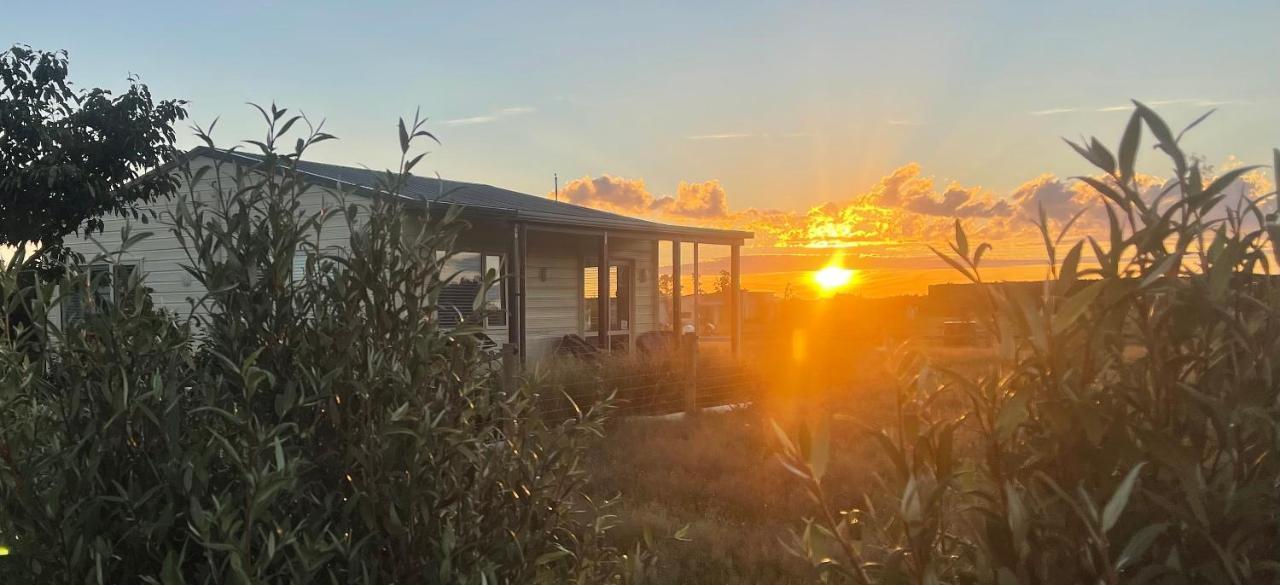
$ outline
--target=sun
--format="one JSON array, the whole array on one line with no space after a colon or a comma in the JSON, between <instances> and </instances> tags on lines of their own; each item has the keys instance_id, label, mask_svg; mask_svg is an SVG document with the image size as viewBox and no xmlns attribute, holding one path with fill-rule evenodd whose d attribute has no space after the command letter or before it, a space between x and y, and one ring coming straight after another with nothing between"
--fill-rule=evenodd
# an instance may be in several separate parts
<instances>
[{"instance_id":1,"label":"sun","mask_svg":"<svg viewBox=\"0 0 1280 585\"><path fill-rule=\"evenodd\" d=\"M816 283L825 290L833 290L845 287L851 283L853 276L853 270L843 268L836 266L827 266L815 272L813 276Z\"/></svg>"},{"instance_id":2,"label":"sun","mask_svg":"<svg viewBox=\"0 0 1280 585\"><path fill-rule=\"evenodd\" d=\"M834 262L813 273L812 278L822 293L827 294L831 294L852 284L855 276L855 270L845 268Z\"/></svg>"}]
</instances>

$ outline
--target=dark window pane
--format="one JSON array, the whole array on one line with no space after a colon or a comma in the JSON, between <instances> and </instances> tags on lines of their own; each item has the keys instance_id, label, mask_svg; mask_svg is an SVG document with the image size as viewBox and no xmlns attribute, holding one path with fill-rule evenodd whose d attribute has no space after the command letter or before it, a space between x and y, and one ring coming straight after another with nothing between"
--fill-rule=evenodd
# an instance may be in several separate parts
<instances>
[{"instance_id":1,"label":"dark window pane","mask_svg":"<svg viewBox=\"0 0 1280 585\"><path fill-rule=\"evenodd\" d=\"M477 253L462 252L454 255L447 260L441 278L452 278L443 288L439 298L437 312L440 324L445 327L456 327L473 315L482 282L482 256Z\"/></svg>"},{"instance_id":2,"label":"dark window pane","mask_svg":"<svg viewBox=\"0 0 1280 585\"><path fill-rule=\"evenodd\" d=\"M504 327L507 323L505 289L507 282L503 277L506 270L502 260L502 256L496 255L487 255L485 259L485 270L494 272L499 280L486 291L485 298L486 326L491 327Z\"/></svg>"},{"instance_id":3,"label":"dark window pane","mask_svg":"<svg viewBox=\"0 0 1280 585\"><path fill-rule=\"evenodd\" d=\"M633 293L632 268L627 264L611 264L608 269L609 283L609 291L610 331L625 331L630 329L630 316ZM599 308L598 300L599 294L599 269L594 266L586 266L583 273L583 313L585 317L585 331L599 333Z\"/></svg>"},{"instance_id":4,"label":"dark window pane","mask_svg":"<svg viewBox=\"0 0 1280 585\"><path fill-rule=\"evenodd\" d=\"M93 312L108 312L113 302L113 293L112 272L109 266L104 264L90 266L90 288L92 292Z\"/></svg>"}]
</instances>

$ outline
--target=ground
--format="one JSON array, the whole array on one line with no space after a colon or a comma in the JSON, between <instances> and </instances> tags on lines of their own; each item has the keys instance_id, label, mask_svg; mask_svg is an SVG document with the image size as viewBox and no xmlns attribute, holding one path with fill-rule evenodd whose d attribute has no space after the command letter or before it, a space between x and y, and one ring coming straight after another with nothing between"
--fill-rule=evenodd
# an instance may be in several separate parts
<instances>
[{"instance_id":1,"label":"ground","mask_svg":"<svg viewBox=\"0 0 1280 585\"><path fill-rule=\"evenodd\" d=\"M757 410L747 410L703 416L694 424L681 420L630 420L618 423L592 458L593 488L600 495L622 494L624 500L616 512L623 522L614 535L620 543L633 542L649 529L658 555L660 582L692 584L731 583L806 583L810 575L806 563L790 554L780 541L789 541L789 532L801 527L802 519L815 513L812 504L800 487L800 483L777 463L768 424ZM842 502L855 502L872 481L866 462L876 456L874 446L860 438L850 424L833 429L833 437L842 455L834 458L827 482ZM687 542L669 537L687 525Z\"/></svg>"},{"instance_id":2,"label":"ground","mask_svg":"<svg viewBox=\"0 0 1280 585\"><path fill-rule=\"evenodd\" d=\"M783 405L763 405L717 414L704 414L694 421L634 417L616 420L590 459L593 492L602 497L623 496L620 508L613 510L623 522L612 535L620 546L635 542L648 529L658 558L658 582L689 585L755 583L781 584L812 583L813 574L807 563L788 552L784 544L817 511L797 480L777 463L771 420L779 420L791 430L824 400L799 399ZM875 490L875 471L884 464L876 444L866 436L866 428L888 425L894 397L886 371L873 372L869 366L825 402L840 415L832 424L833 457L823 484L841 507L858 506L867 490ZM990 360L990 351L968 349L931 351L933 362L961 368ZM687 525L687 542L670 538ZM884 364L883 360L868 360L859 365Z\"/></svg>"}]
</instances>

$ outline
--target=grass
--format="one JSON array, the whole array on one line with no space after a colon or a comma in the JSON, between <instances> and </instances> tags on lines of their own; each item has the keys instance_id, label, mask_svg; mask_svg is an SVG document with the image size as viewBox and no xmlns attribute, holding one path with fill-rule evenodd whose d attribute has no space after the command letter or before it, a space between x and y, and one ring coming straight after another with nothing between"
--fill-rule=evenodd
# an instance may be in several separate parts
<instances>
[{"instance_id":1,"label":"grass","mask_svg":"<svg viewBox=\"0 0 1280 585\"><path fill-rule=\"evenodd\" d=\"M621 418L612 424L607 435L591 455L591 491L600 498L622 494L621 506L614 510L622 523L612 534L619 545L628 546L649 532L658 558L658 582L696 585L729 583L772 584L812 583L814 574L806 562L792 555L782 544L817 511L797 480L776 461L771 419L792 430L823 403L843 415L832 423L832 459L823 484L840 507L857 505L868 490L876 490L876 472L884 463L879 449L862 429L884 425L893 411L893 397L884 372L873 364L883 363L882 356L867 354L845 379L837 395L804 399L780 397L768 404L719 414L706 414L693 421L679 419ZM926 352L934 363L953 367L974 366L991 359L990 349L962 348ZM686 525L687 542L671 538Z\"/></svg>"},{"instance_id":2,"label":"grass","mask_svg":"<svg viewBox=\"0 0 1280 585\"><path fill-rule=\"evenodd\" d=\"M582 359L565 356L555 356L538 364L532 378L542 394L545 408L557 413L572 411L569 397L580 406L613 394L618 411L631 415L655 415L681 411L685 408L687 387L690 378L689 361L678 355L663 356L599 355L592 359ZM699 403L705 406L741 402L755 387L750 369L721 352L699 353L697 376L704 388L699 394Z\"/></svg>"},{"instance_id":3,"label":"grass","mask_svg":"<svg viewBox=\"0 0 1280 585\"><path fill-rule=\"evenodd\" d=\"M623 495L621 507L614 511L623 522L613 534L620 544L634 542L649 531L658 557L658 582L692 584L747 583L810 583L812 575L807 563L788 552L779 540L789 540L790 531L801 528L801 519L814 515L815 509L796 478L783 469L774 456L773 433L765 416L754 408L702 416L695 421L630 419L618 422L592 456L592 491L601 496ZM841 455L833 458L826 482L840 502L857 502L873 482L871 462L878 456L873 445L862 438L853 425L837 423L832 430L834 446ZM686 526L687 542L670 537Z\"/></svg>"}]
</instances>

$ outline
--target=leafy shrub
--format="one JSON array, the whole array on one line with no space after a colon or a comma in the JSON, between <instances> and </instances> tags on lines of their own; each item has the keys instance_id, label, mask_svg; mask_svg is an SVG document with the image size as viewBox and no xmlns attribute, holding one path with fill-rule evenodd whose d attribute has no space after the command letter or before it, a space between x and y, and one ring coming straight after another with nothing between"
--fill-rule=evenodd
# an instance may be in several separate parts
<instances>
[{"instance_id":1,"label":"leafy shrub","mask_svg":"<svg viewBox=\"0 0 1280 585\"><path fill-rule=\"evenodd\" d=\"M306 185L295 166L309 146L333 137L315 129L298 139L292 152L276 146L299 119L273 107L263 112L268 129L256 167L179 167L189 192L179 197L170 218L192 278L208 290L186 321L154 309L137 274L126 283L117 305L59 329L51 319L69 289L87 280L84 266L72 266L62 283L36 284L5 298L6 315L22 307L39 327L0 330L0 539L13 553L0 561L7 583L506 583L614 581L639 574L641 558L621 554L602 541L611 518L581 492L585 446L599 434L607 402L551 424L543 421L529 388L502 391L471 327L444 331L432 315L447 276L440 271L464 225L456 209L433 215L399 196L400 186L421 156L410 156L413 142L429 136L418 121L400 125L401 167L380 185L369 204L314 211L301 204ZM349 254L318 246L320 230L335 220L350 225ZM28 259L20 253L0 275L0 290L17 291ZM29 352L24 344L38 332L51 338L44 352ZM303 275L291 269L296 250L310 252ZM146 234L124 234L127 247ZM213 198L195 196L199 188L214 190Z\"/></svg>"},{"instance_id":2,"label":"leafy shrub","mask_svg":"<svg viewBox=\"0 0 1280 585\"><path fill-rule=\"evenodd\" d=\"M929 364L905 350L894 363L898 377L896 423L874 434L885 452L884 493L848 509L830 500L822 478L830 452L820 428L794 441L779 429L783 459L820 506L800 540L800 548L827 581L863 583L1242 583L1280 580L1279 410L1280 284L1271 274L1280 234L1275 215L1263 211L1265 195L1249 198L1227 189L1252 167L1234 169L1206 182L1199 164L1184 154L1177 135L1153 111L1138 103L1114 155L1096 139L1073 147L1102 173L1082 178L1101 195L1109 229L1065 247L1066 225L1053 230L1042 211L1039 221L1051 272L1039 295L1019 295L997 285L983 284L980 267L988 245L971 246L958 222L949 264L982 287L987 326L999 343L999 356L976 377ZM1145 129L1172 164L1174 176L1155 197L1142 194L1133 168Z\"/></svg>"}]
</instances>

